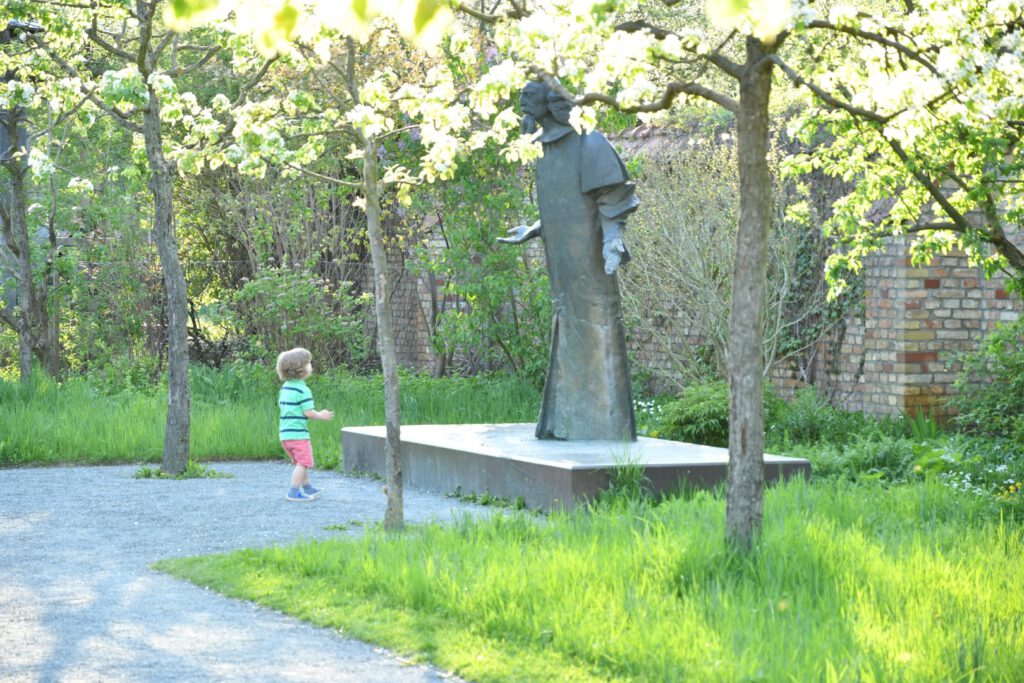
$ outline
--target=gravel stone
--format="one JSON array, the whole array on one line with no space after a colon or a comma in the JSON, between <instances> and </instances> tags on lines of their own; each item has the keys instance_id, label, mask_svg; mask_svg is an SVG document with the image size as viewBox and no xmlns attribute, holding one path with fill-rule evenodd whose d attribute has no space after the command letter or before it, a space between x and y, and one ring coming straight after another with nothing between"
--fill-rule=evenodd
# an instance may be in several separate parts
<instances>
[{"instance_id":1,"label":"gravel stone","mask_svg":"<svg viewBox=\"0 0 1024 683\"><path fill-rule=\"evenodd\" d=\"M313 483L324 491L320 499L307 504L284 501L292 466L274 461L212 464L212 468L233 477L188 480L134 479L137 466L0 469L0 681L297 681L422 682L460 679L434 668L412 664L383 649L301 621L275 611L230 598L148 569L158 559L225 552L241 548L286 545L296 541L362 534L362 526L382 521L386 502L380 481L347 477L337 472L314 472ZM406 489L404 498L407 523L446 522L465 514L489 514L491 510L438 495ZM345 532L324 528L347 523Z\"/></svg>"}]
</instances>

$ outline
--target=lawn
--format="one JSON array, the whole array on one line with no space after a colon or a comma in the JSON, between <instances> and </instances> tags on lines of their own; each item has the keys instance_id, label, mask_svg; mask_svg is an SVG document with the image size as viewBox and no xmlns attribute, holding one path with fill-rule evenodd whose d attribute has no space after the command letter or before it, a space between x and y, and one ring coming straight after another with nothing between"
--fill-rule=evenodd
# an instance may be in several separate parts
<instances>
[{"instance_id":1,"label":"lawn","mask_svg":"<svg viewBox=\"0 0 1024 683\"><path fill-rule=\"evenodd\" d=\"M165 387L102 383L78 376L59 385L39 372L28 386L0 380L0 466L148 463L161 461L167 402ZM239 364L219 370L197 367L191 369L191 455L195 460L260 459L285 457L278 440L277 380L272 368ZM434 378L412 375L401 378L403 423L524 422L535 420L540 390L528 381L512 378ZM327 469L339 466L341 427L384 423L382 377L334 372L309 379L317 407L335 410L336 418L330 422L313 421L310 430L318 465Z\"/></svg>"},{"instance_id":2,"label":"lawn","mask_svg":"<svg viewBox=\"0 0 1024 683\"><path fill-rule=\"evenodd\" d=\"M423 659L477 681L604 680L698 681L1019 681L1024 667L1024 537L1020 526L1001 519L988 498L953 492L936 481L901 484L796 481L767 491L764 532L758 549L747 558L731 553L724 544L724 504L720 494L703 492L654 504L620 499L577 513L544 517L518 512L446 526L416 527L397 534L372 529L363 537L160 562L159 569L236 597L251 600Z\"/></svg>"},{"instance_id":3,"label":"lawn","mask_svg":"<svg viewBox=\"0 0 1024 683\"><path fill-rule=\"evenodd\" d=\"M1024 454L1017 440L947 432L925 418L876 420L837 411L808 392L769 411L768 451L810 458L816 477L767 490L763 534L753 554L738 556L725 545L722 491L696 491L654 502L625 475L615 493L582 510L546 515L508 509L492 517L388 532L376 527L331 541L160 562L158 569L236 597L249 599L481 681L614 680L669 681L1019 681L1024 667ZM43 377L26 386L0 381L0 466L160 461L166 390L77 378L58 385ZM192 454L197 460L282 457L276 437L276 379L268 368L238 364L222 370L192 370ZM517 378L434 379L411 375L402 378L403 423L520 422L534 420L539 388ZM312 424L312 437L321 465L339 464L338 430L346 425L383 423L382 379L330 372L309 381L319 407L336 410L334 422ZM638 422L646 430L669 429L686 411L638 401ZM715 402L701 402L707 430L727 425L728 403L721 391Z\"/></svg>"}]
</instances>

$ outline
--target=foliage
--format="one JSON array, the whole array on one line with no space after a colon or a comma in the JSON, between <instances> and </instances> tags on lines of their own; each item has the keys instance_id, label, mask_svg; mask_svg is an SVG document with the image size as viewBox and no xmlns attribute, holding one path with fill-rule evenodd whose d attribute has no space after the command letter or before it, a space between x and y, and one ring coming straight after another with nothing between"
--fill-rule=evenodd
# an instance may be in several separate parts
<instances>
[{"instance_id":1,"label":"foliage","mask_svg":"<svg viewBox=\"0 0 1024 683\"><path fill-rule=\"evenodd\" d=\"M83 375L91 389L95 390L99 395L114 396L124 393L151 397L161 390L166 391L166 382L163 378L160 358L150 355L134 357L126 355L112 356L106 363L97 364L90 372Z\"/></svg>"},{"instance_id":2,"label":"foliage","mask_svg":"<svg viewBox=\"0 0 1024 683\"><path fill-rule=\"evenodd\" d=\"M550 294L542 257L533 250L503 245L495 241L508 229L526 221L528 190L524 175L502 158L497 147L490 143L462 162L454 178L420 192L415 203L425 215L434 216L432 238L415 250L416 268L429 275L427 282L440 282L432 315L433 345L442 358L451 359L455 370L468 374L504 368L538 378L546 366L547 358L544 352L550 332Z\"/></svg>"},{"instance_id":3,"label":"foliage","mask_svg":"<svg viewBox=\"0 0 1024 683\"><path fill-rule=\"evenodd\" d=\"M1014 519L1024 520L1024 494L1021 490L1021 484L1024 480L1024 446L1019 440L999 438L981 438L959 435L950 439L945 449L956 457L949 457L937 475L942 482L954 491L967 493L986 499L990 499Z\"/></svg>"},{"instance_id":4,"label":"foliage","mask_svg":"<svg viewBox=\"0 0 1024 683\"><path fill-rule=\"evenodd\" d=\"M798 392L794 400L778 407L769 422L767 451L809 459L815 479L855 481L879 481L891 486L924 480L937 480L954 492L974 495L1020 519L1022 494L1016 483L1024 481L1024 453L1019 440L947 433L930 417L920 413L914 417L874 418L835 409L810 388Z\"/></svg>"},{"instance_id":5,"label":"foliage","mask_svg":"<svg viewBox=\"0 0 1024 683\"><path fill-rule=\"evenodd\" d=\"M1005 235L1020 223L1024 210L1020 185L1024 164L1019 154L1022 106L1018 96L1024 86L1020 3L982 0L940 0L889 7L891 12L863 15L848 7L834 7L827 18L808 22L808 45L817 58L798 70L782 65L789 78L807 87L812 104L791 125L803 140L817 142L812 152L794 159L792 168L799 172L815 169L854 182L853 190L836 202L827 227L845 246L829 260L829 276L835 288L843 288L847 274L859 271L864 256L881 247L889 235L908 235L914 264L955 249L962 250L989 275L1007 267L1019 283L1024 267L1024 254Z\"/></svg>"},{"instance_id":6,"label":"foliage","mask_svg":"<svg viewBox=\"0 0 1024 683\"><path fill-rule=\"evenodd\" d=\"M613 466L608 470L609 481L607 488L600 490L597 494L591 505L597 508L625 508L647 504L652 500L650 489L650 482L646 475L646 468L638 456L630 451L630 447L625 445L621 454L616 455Z\"/></svg>"},{"instance_id":7,"label":"foliage","mask_svg":"<svg viewBox=\"0 0 1024 683\"><path fill-rule=\"evenodd\" d=\"M450 498L454 498L461 501L483 506L491 506L509 509L510 510L526 510L526 505L525 500L520 496L509 498L496 496L486 491L482 493L471 492L465 493L461 490L461 486L457 486L451 493L445 494Z\"/></svg>"},{"instance_id":8,"label":"foliage","mask_svg":"<svg viewBox=\"0 0 1024 683\"><path fill-rule=\"evenodd\" d=\"M235 292L231 293L221 310L223 315L215 320L245 336L255 359L273 359L280 351L299 346L309 349L317 363L324 367L359 364L367 353L364 328L366 298L350 294L351 282L330 282L314 273L300 269L281 267L262 270Z\"/></svg>"},{"instance_id":9,"label":"foliage","mask_svg":"<svg viewBox=\"0 0 1024 683\"><path fill-rule=\"evenodd\" d=\"M639 398L640 392L634 389L633 393L634 399L634 413L636 421L638 435L656 438L662 436L658 430L661 421L664 405L669 400L667 397Z\"/></svg>"},{"instance_id":10,"label":"foliage","mask_svg":"<svg viewBox=\"0 0 1024 683\"><path fill-rule=\"evenodd\" d=\"M629 222L628 237L635 262L622 273L623 306L634 334L652 339L669 358L671 378L681 386L725 375L737 226L739 218L739 178L733 134L728 128L719 132L699 127L687 134L671 133L659 136L638 158L641 171L636 179L642 188L643 202ZM823 247L815 227L785 219L786 208L803 197L807 190L792 182L775 185L767 288L762 315L763 363L767 368L814 345L843 319L846 309L826 303L820 253ZM768 159L776 170L785 153L776 144Z\"/></svg>"},{"instance_id":11,"label":"foliage","mask_svg":"<svg viewBox=\"0 0 1024 683\"><path fill-rule=\"evenodd\" d=\"M1024 318L1014 322L1001 324L985 339L977 350L964 355L962 369L955 385L955 393L950 401L960 411L956 421L958 426L969 431L983 434L1009 437L1024 442Z\"/></svg>"},{"instance_id":12,"label":"foliage","mask_svg":"<svg viewBox=\"0 0 1024 683\"><path fill-rule=\"evenodd\" d=\"M867 480L893 482L904 482L914 477L919 459L932 456L932 450L904 437L885 434L870 434L863 436L856 436L847 442L840 444L821 442L812 447L804 446L790 449L787 455L806 458L811 461L814 475L826 478L836 478L855 481Z\"/></svg>"},{"instance_id":13,"label":"foliage","mask_svg":"<svg viewBox=\"0 0 1024 683\"><path fill-rule=\"evenodd\" d=\"M815 387L806 387L797 391L792 399L775 412L766 426L766 438L770 447L786 449L788 443L809 444L826 443L842 445L862 436L888 435L902 437L905 432L904 423L888 419L873 419L858 413L835 409Z\"/></svg>"},{"instance_id":14,"label":"foliage","mask_svg":"<svg viewBox=\"0 0 1024 683\"><path fill-rule=\"evenodd\" d=\"M764 531L755 554L745 557L731 553L722 534L724 501L708 494L668 501L656 507L599 508L538 520L525 514L495 515L395 534L372 529L363 537L160 562L158 568L237 598L249 599L411 656L415 654L471 680L704 680L966 680L980 672L990 680L1013 680L1023 666L1024 594L1018 589L1024 542L1020 526L1001 523L986 501L928 482L887 489L876 484L808 483L798 481L766 490Z\"/></svg>"},{"instance_id":15,"label":"foliage","mask_svg":"<svg viewBox=\"0 0 1024 683\"><path fill-rule=\"evenodd\" d=\"M662 408L658 436L663 438L713 446L724 447L728 446L730 408L728 383L724 381L713 381L700 384L694 384L684 388L676 399L666 402ZM770 391L765 391L764 413L769 417L778 410L779 399Z\"/></svg>"}]
</instances>

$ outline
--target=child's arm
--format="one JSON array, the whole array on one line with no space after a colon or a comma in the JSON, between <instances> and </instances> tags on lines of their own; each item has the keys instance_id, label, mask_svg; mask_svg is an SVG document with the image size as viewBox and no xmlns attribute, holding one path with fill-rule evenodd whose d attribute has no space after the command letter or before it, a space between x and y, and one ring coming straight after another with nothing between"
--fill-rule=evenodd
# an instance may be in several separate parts
<instances>
[{"instance_id":1,"label":"child's arm","mask_svg":"<svg viewBox=\"0 0 1024 683\"><path fill-rule=\"evenodd\" d=\"M334 412L329 410L315 410L311 409L304 411L304 414L307 418L317 420L331 420L334 416Z\"/></svg>"}]
</instances>

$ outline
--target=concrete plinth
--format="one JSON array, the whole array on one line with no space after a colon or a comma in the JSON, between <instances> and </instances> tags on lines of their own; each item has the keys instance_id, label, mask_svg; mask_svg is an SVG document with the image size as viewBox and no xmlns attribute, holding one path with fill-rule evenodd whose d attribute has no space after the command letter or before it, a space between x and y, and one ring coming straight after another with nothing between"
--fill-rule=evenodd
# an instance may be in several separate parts
<instances>
[{"instance_id":1,"label":"concrete plinth","mask_svg":"<svg viewBox=\"0 0 1024 683\"><path fill-rule=\"evenodd\" d=\"M728 456L727 449L642 437L635 443L604 441L555 441L535 439L533 424L480 424L472 425L403 425L401 429L401 450L404 485L437 492L485 493L511 499L520 497L533 509L571 508L609 486L609 471L626 462L642 464L652 492L675 492L684 481L696 487L709 487L726 479ZM384 446L386 429L382 426L343 428L341 437L346 473L369 472L385 476ZM796 475L809 477L811 470L808 460L765 455L765 481Z\"/></svg>"}]
</instances>

